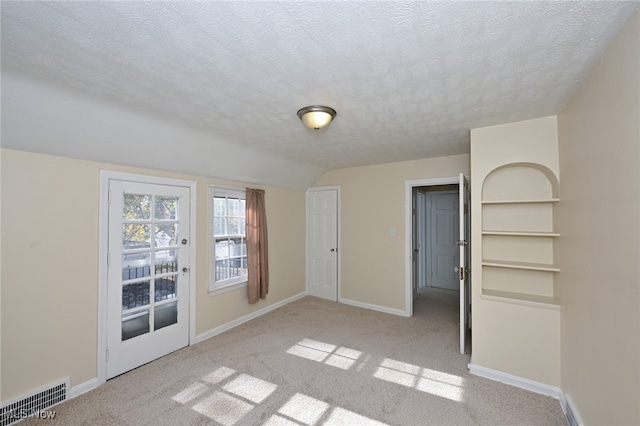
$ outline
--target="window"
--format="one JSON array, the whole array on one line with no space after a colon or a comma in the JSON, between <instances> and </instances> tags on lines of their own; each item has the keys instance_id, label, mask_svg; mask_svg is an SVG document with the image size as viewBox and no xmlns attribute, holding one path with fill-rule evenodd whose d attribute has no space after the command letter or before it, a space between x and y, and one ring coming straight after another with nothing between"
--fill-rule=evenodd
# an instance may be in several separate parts
<instances>
[{"instance_id":1,"label":"window","mask_svg":"<svg viewBox=\"0 0 640 426\"><path fill-rule=\"evenodd\" d=\"M211 206L212 218L212 228L213 232L211 244L211 267L209 291L213 292L224 291L247 285L247 278L246 223L245 221L246 203L244 190L235 190L216 188L212 188Z\"/></svg>"}]
</instances>

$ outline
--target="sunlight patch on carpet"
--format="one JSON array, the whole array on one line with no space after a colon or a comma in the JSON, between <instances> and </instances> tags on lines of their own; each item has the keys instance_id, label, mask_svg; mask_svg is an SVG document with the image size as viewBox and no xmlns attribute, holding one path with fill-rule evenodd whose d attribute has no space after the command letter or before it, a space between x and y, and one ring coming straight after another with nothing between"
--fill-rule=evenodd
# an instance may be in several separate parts
<instances>
[{"instance_id":1,"label":"sunlight patch on carpet","mask_svg":"<svg viewBox=\"0 0 640 426\"><path fill-rule=\"evenodd\" d=\"M196 404L191 408L196 412L200 413L225 426L232 426L237 423L253 409L253 405L227 394L220 392L214 392L214 393Z\"/></svg>"},{"instance_id":2,"label":"sunlight patch on carpet","mask_svg":"<svg viewBox=\"0 0 640 426\"><path fill-rule=\"evenodd\" d=\"M253 410L259 407L278 390L278 385L227 367L220 367L185 388L173 397L174 401L191 406L192 410L207 417L224 426L235 426L247 421L246 416ZM365 426L387 426L387 425L362 415L301 393L294 393L262 426L330 426L334 425ZM363 355L360 351L305 339L296 346L304 347L300 344L305 342L304 348L322 351L327 359L325 364L349 368ZM433 370L423 369L416 370L413 366L385 358L380 368L386 368L390 372L382 372L386 381L398 382L397 374L405 374L415 380L415 374L409 374L399 370L423 373L419 380L428 381L432 377L453 381L456 376L447 375ZM410 387L418 388L428 383L420 382ZM396 369L387 368L382 365Z\"/></svg>"},{"instance_id":3,"label":"sunlight patch on carpet","mask_svg":"<svg viewBox=\"0 0 640 426\"><path fill-rule=\"evenodd\" d=\"M242 374L223 386L223 389L238 396L242 397L252 402L257 404L261 403L275 391L278 385L244 374Z\"/></svg>"},{"instance_id":4,"label":"sunlight patch on carpet","mask_svg":"<svg viewBox=\"0 0 640 426\"><path fill-rule=\"evenodd\" d=\"M379 422L361 415L348 410L337 407L331 413L327 420L323 422L323 426L340 426L344 425L355 426L387 426L385 423Z\"/></svg>"},{"instance_id":5,"label":"sunlight patch on carpet","mask_svg":"<svg viewBox=\"0 0 640 426\"><path fill-rule=\"evenodd\" d=\"M187 387L176 395L172 399L183 404L194 404L191 408L195 411L225 426L232 426L238 423L252 410L264 401L277 389L277 385L246 374L240 373L233 369L226 367L220 367Z\"/></svg>"},{"instance_id":6,"label":"sunlight patch on carpet","mask_svg":"<svg viewBox=\"0 0 640 426\"><path fill-rule=\"evenodd\" d=\"M464 379L461 377L414 365L391 359L385 358L380 364L373 376L379 379L415 389L420 391L448 399L458 402L462 402Z\"/></svg>"},{"instance_id":7,"label":"sunlight patch on carpet","mask_svg":"<svg viewBox=\"0 0 640 426\"><path fill-rule=\"evenodd\" d=\"M314 426L330 406L328 403L299 393L297 393L287 401L277 412L306 425Z\"/></svg>"},{"instance_id":8,"label":"sunlight patch on carpet","mask_svg":"<svg viewBox=\"0 0 640 426\"><path fill-rule=\"evenodd\" d=\"M313 361L319 362L323 362L327 358L329 354L326 352L306 347L297 344L291 348L287 352L288 354L295 355Z\"/></svg>"},{"instance_id":9,"label":"sunlight patch on carpet","mask_svg":"<svg viewBox=\"0 0 640 426\"><path fill-rule=\"evenodd\" d=\"M351 368L361 356L362 352L353 349L342 347L327 343L317 341L310 339L304 339L286 351L286 353L304 358L309 360L326 364L340 369L347 370Z\"/></svg>"},{"instance_id":10,"label":"sunlight patch on carpet","mask_svg":"<svg viewBox=\"0 0 640 426\"><path fill-rule=\"evenodd\" d=\"M278 410L278 415L273 415L264 426L287 426L294 425L317 426L342 426L346 425L353 426L389 426L384 423L379 422L360 414L345 409L340 407L333 407L329 404L325 402L303 394L297 393Z\"/></svg>"},{"instance_id":11,"label":"sunlight patch on carpet","mask_svg":"<svg viewBox=\"0 0 640 426\"><path fill-rule=\"evenodd\" d=\"M196 382L191 385L173 397L172 399L180 403L185 404L199 397L208 391L210 387L198 382Z\"/></svg>"},{"instance_id":12,"label":"sunlight patch on carpet","mask_svg":"<svg viewBox=\"0 0 640 426\"><path fill-rule=\"evenodd\" d=\"M384 358L373 374L375 378L455 401L461 403L464 389L464 379L458 376L388 358ZM341 369L350 370L362 356L365 360L359 364L355 371L361 371L364 364L371 356L369 354L363 357L363 353L360 351L310 339L303 339L287 350L286 353Z\"/></svg>"},{"instance_id":13,"label":"sunlight patch on carpet","mask_svg":"<svg viewBox=\"0 0 640 426\"><path fill-rule=\"evenodd\" d=\"M214 371L203 378L204 381L210 384L217 384L221 382L236 373L236 371L230 368L224 367L220 367Z\"/></svg>"}]
</instances>

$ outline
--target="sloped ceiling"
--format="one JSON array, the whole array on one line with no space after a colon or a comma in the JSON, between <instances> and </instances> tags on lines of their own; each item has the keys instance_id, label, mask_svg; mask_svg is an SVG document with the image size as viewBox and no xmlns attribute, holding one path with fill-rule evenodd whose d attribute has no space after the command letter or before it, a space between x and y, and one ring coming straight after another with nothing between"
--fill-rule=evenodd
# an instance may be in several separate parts
<instances>
[{"instance_id":1,"label":"sloped ceiling","mask_svg":"<svg viewBox=\"0 0 640 426\"><path fill-rule=\"evenodd\" d=\"M216 176L216 171L202 159L213 156L230 161L230 154L256 157L247 167L261 168L260 173L227 173L223 176L305 188L326 169L469 153L469 129L558 113L639 3L578 1L574 2L521 1L515 2L400 1L332 2L45 2L1 1L3 91L3 146L134 165L130 151L142 137L113 137L108 140L108 149L81 145L69 135L49 141L23 135L39 123L33 117L19 126L20 117L44 107L19 78L26 76L86 97L75 108L82 111L92 98L109 105L96 109L117 107L183 128L185 133L165 141L166 150L189 148L174 165L158 154L145 159L146 166ZM300 107L321 103L337 109L339 115L327 129L316 131L304 128L295 113Z\"/></svg>"}]
</instances>

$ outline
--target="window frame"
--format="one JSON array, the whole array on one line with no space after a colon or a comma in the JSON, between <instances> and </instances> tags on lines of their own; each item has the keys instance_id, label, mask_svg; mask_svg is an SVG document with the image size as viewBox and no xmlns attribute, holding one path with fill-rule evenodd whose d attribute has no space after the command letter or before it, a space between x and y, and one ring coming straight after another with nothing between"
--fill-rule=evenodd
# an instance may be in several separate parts
<instances>
[{"instance_id":1,"label":"window frame","mask_svg":"<svg viewBox=\"0 0 640 426\"><path fill-rule=\"evenodd\" d=\"M216 281L216 246L217 239L223 236L215 236L215 227L214 222L215 216L214 201L216 197L220 197L237 198L246 201L246 189L229 188L214 186L210 186L209 197L209 224L210 228L209 239L209 281L208 288L210 296L241 288L247 287L248 279L248 274L240 277ZM231 236L224 236L227 238L243 238L246 246L246 225L245 227L245 233ZM241 255L240 259L244 258L248 260L245 248L245 255Z\"/></svg>"}]
</instances>

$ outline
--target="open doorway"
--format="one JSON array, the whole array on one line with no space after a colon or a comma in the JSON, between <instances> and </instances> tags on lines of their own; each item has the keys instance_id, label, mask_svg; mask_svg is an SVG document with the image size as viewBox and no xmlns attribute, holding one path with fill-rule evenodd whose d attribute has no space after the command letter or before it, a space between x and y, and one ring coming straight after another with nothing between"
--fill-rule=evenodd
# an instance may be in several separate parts
<instances>
[{"instance_id":1,"label":"open doorway","mask_svg":"<svg viewBox=\"0 0 640 426\"><path fill-rule=\"evenodd\" d=\"M413 202L415 206L415 217L413 221L413 233L414 259L415 267L413 275L414 301L419 293L423 293L430 288L435 288L459 291L459 280L455 269L459 264L459 247L457 243L459 236L459 203L458 184L449 184L413 187Z\"/></svg>"},{"instance_id":2,"label":"open doorway","mask_svg":"<svg viewBox=\"0 0 640 426\"><path fill-rule=\"evenodd\" d=\"M408 315L419 314L426 309L441 311L445 321L458 323L460 340L459 345L461 353L469 353L470 329L470 314L469 245L469 187L466 179L461 174L459 177L406 181L406 219L407 233L406 237L407 257L407 305L409 309Z\"/></svg>"}]
</instances>

